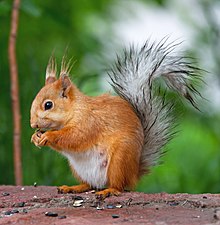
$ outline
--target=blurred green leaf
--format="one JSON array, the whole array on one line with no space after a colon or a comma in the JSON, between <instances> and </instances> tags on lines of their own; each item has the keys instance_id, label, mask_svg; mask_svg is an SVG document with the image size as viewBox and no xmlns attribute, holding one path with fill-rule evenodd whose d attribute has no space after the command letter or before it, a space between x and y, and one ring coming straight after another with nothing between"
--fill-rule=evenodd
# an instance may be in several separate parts
<instances>
[{"instance_id":1,"label":"blurred green leaf","mask_svg":"<svg viewBox=\"0 0 220 225\"><path fill-rule=\"evenodd\" d=\"M9 2L7 1L0 1L0 16L2 16L6 15L10 12L11 8L11 6Z\"/></svg>"},{"instance_id":2,"label":"blurred green leaf","mask_svg":"<svg viewBox=\"0 0 220 225\"><path fill-rule=\"evenodd\" d=\"M37 17L41 16L42 12L40 8L41 7L36 6L38 5L34 3L30 0L22 0L21 3L21 10L28 14L28 15L32 16Z\"/></svg>"}]
</instances>

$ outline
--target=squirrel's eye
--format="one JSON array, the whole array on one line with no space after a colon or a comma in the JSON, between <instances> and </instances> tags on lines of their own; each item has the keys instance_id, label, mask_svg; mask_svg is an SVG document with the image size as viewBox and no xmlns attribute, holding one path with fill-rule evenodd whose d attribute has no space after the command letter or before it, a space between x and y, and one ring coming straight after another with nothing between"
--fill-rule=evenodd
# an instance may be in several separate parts
<instances>
[{"instance_id":1,"label":"squirrel's eye","mask_svg":"<svg viewBox=\"0 0 220 225\"><path fill-rule=\"evenodd\" d=\"M53 105L52 101L47 101L46 103L45 101L44 108L46 110L48 110L52 108L53 106Z\"/></svg>"}]
</instances>

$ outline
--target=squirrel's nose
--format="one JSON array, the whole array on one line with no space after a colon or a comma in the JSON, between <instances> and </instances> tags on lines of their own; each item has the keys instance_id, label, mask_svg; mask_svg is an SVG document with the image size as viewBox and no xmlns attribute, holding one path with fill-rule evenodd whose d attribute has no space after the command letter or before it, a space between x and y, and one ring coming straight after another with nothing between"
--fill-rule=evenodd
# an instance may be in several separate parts
<instances>
[{"instance_id":1,"label":"squirrel's nose","mask_svg":"<svg viewBox=\"0 0 220 225\"><path fill-rule=\"evenodd\" d=\"M38 128L38 124L36 123L31 123L31 127L34 128Z\"/></svg>"}]
</instances>

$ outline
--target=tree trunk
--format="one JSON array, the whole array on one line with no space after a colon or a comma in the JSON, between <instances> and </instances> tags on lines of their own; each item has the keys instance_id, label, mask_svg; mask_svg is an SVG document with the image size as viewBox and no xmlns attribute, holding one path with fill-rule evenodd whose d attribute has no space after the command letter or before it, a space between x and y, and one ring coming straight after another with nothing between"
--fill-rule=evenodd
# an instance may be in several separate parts
<instances>
[{"instance_id":1,"label":"tree trunk","mask_svg":"<svg viewBox=\"0 0 220 225\"><path fill-rule=\"evenodd\" d=\"M11 26L9 40L8 52L11 82L11 97L12 101L13 121L13 140L14 162L14 169L15 181L16 185L22 185L22 173L21 152L21 145L20 140L21 132L20 111L19 93L18 76L16 57L16 39L18 23L19 13L20 0L14 0L13 4L11 22Z\"/></svg>"}]
</instances>

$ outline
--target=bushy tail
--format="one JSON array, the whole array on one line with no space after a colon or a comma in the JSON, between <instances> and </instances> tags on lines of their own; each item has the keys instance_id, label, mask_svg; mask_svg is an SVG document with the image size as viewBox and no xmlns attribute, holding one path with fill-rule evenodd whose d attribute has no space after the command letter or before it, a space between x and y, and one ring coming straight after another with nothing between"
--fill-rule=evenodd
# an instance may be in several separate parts
<instances>
[{"instance_id":1,"label":"bushy tail","mask_svg":"<svg viewBox=\"0 0 220 225\"><path fill-rule=\"evenodd\" d=\"M173 104L165 101L165 95L158 94L158 90L153 84L153 80L160 77L164 78L167 86L176 91L190 101L193 106L197 108L193 96L199 93L192 84L192 80L200 78L197 74L200 70L191 64L186 57L174 54L174 50L177 44L166 44L166 40L160 41L162 42L150 44L148 40L142 48L136 49L132 46L129 50L124 50L122 57L117 57L117 61L109 73L112 82L111 83L116 93L132 104L133 107L141 121L144 131L144 144L141 157L140 166L140 174L142 174L148 170L150 166L154 165L158 160L162 152L161 148L172 138L172 129L175 124L172 112Z\"/></svg>"}]
</instances>

